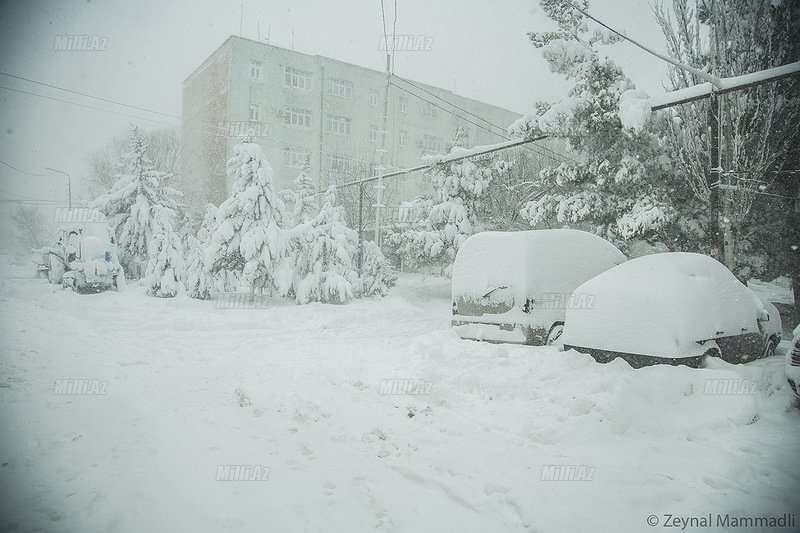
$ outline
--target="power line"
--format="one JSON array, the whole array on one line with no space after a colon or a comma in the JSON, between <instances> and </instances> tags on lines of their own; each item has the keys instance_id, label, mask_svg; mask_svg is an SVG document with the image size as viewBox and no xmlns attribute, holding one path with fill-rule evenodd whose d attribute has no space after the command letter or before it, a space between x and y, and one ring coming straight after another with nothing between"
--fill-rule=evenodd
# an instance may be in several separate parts
<instances>
[{"instance_id":1,"label":"power line","mask_svg":"<svg viewBox=\"0 0 800 533\"><path fill-rule=\"evenodd\" d=\"M40 85L46 87L55 89L97 100L147 112L165 116L170 118L181 119L181 117L132 105L108 99L53 85L3 72L0 72L0 75L4 75L13 78Z\"/></svg>"},{"instance_id":2,"label":"power line","mask_svg":"<svg viewBox=\"0 0 800 533\"><path fill-rule=\"evenodd\" d=\"M501 133L493 132L487 128L481 128L490 133L500 136L506 139L512 139L506 134L507 129L500 126L451 102L440 96L414 83L409 80L393 74L392 76L450 105L468 115L485 122L503 132ZM540 146L536 146L535 148L552 153L551 158L558 160L568 159L574 162L574 160L556 152L546 147ZM524 146L528 150L536 152L533 146ZM417 95L413 95L422 100L432 104L433 103ZM455 116L457 115L443 108L447 112L449 112ZM546 155L545 153L539 152L540 155ZM394 85L402 90L404 88Z\"/></svg>"},{"instance_id":3,"label":"power line","mask_svg":"<svg viewBox=\"0 0 800 533\"><path fill-rule=\"evenodd\" d=\"M448 101L432 92L406 79L399 76L394 75L392 76L396 78L444 102L450 105L466 114L476 118L484 121L491 126L493 126L503 131L501 135L505 135L505 129L499 126L494 124L488 120L468 111L465 109L453 103Z\"/></svg>"},{"instance_id":4,"label":"power line","mask_svg":"<svg viewBox=\"0 0 800 533\"><path fill-rule=\"evenodd\" d=\"M509 136L495 132L485 126L458 115L458 114L435 103L419 95L414 93L399 85L392 83L395 87L443 111L459 118L466 122L492 134L508 140L512 139ZM542 147L536 146L524 146L522 147L540 155L556 160L570 159L563 156L557 157L543 151ZM480 117L476 117L498 128L501 128Z\"/></svg>"},{"instance_id":5,"label":"power line","mask_svg":"<svg viewBox=\"0 0 800 533\"><path fill-rule=\"evenodd\" d=\"M715 76L680 62L668 56L659 53L655 51L614 29L591 15L586 11L577 6L569 0L561 0L564 4L568 5L586 17L650 54L676 67L689 72L709 82L716 87L721 87L719 78Z\"/></svg>"},{"instance_id":6,"label":"power line","mask_svg":"<svg viewBox=\"0 0 800 533\"><path fill-rule=\"evenodd\" d=\"M9 164L4 161L0 160L0 163L14 170L27 175L34 176L42 177L45 176L49 176L55 173L55 172L46 173L44 174L40 174L30 173L17 168Z\"/></svg>"},{"instance_id":7,"label":"power line","mask_svg":"<svg viewBox=\"0 0 800 533\"><path fill-rule=\"evenodd\" d=\"M396 36L397 36L396 30L397 18L397 0L394 0L394 11L393 30L392 37L393 35L392 55L391 70L391 74L394 75L394 65L395 55L397 40Z\"/></svg>"},{"instance_id":8,"label":"power line","mask_svg":"<svg viewBox=\"0 0 800 533\"><path fill-rule=\"evenodd\" d=\"M140 117L138 116L100 108L88 105L61 99L49 96L33 93L19 89L15 89L3 86L0 86L0 89L3 89L33 96L52 100L78 106L92 109L118 115L161 124L174 127L176 125L157 120Z\"/></svg>"}]
</instances>

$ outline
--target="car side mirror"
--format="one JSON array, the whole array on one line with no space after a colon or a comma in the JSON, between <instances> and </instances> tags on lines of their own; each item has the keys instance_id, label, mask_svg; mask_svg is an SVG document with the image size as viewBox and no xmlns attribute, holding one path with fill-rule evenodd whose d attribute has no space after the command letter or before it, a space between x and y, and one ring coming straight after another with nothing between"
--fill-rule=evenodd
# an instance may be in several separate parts
<instances>
[{"instance_id":1,"label":"car side mirror","mask_svg":"<svg viewBox=\"0 0 800 533\"><path fill-rule=\"evenodd\" d=\"M770 320L769 313L765 310L761 310L758 314L757 318L759 322L767 322Z\"/></svg>"}]
</instances>

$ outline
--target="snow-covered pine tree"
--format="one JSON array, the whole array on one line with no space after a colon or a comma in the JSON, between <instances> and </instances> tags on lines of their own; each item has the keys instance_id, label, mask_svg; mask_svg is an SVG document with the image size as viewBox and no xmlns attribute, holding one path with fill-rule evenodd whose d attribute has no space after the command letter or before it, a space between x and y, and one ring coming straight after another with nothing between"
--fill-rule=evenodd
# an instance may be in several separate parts
<instances>
[{"instance_id":1,"label":"snow-covered pine tree","mask_svg":"<svg viewBox=\"0 0 800 533\"><path fill-rule=\"evenodd\" d=\"M173 230L172 219L174 214L169 208L156 204L152 209L152 238L149 244L149 260L147 266L145 278L146 293L151 296L166 298L174 297L182 291L182 282L185 277L185 269L181 241L178 233Z\"/></svg>"},{"instance_id":2,"label":"snow-covered pine tree","mask_svg":"<svg viewBox=\"0 0 800 533\"><path fill-rule=\"evenodd\" d=\"M293 188L281 191L281 197L287 206L291 206L291 210L287 214L290 222L292 226L305 223L312 219L319 211L319 205L316 204L315 197L317 188L312 177L308 173L308 165L307 163L293 182Z\"/></svg>"},{"instance_id":3,"label":"snow-covered pine tree","mask_svg":"<svg viewBox=\"0 0 800 533\"><path fill-rule=\"evenodd\" d=\"M123 156L124 172L116 176L117 180L109 192L100 196L92 203L92 207L105 214L117 240L119 257L128 278L133 280L142 276L143 267L149 256L149 244L153 237L153 216L155 207L160 206L172 211L178 208L177 199L181 193L167 186L172 176L154 168L146 156L147 146L139 127L133 126L130 141L130 152Z\"/></svg>"},{"instance_id":4,"label":"snow-covered pine tree","mask_svg":"<svg viewBox=\"0 0 800 533\"><path fill-rule=\"evenodd\" d=\"M205 267L204 252L209 243L211 234L216 223L217 207L210 203L206 207L205 215L196 235L188 235L184 243L186 263L186 276L184 284L189 297L197 299L210 299L213 288L213 280L211 274Z\"/></svg>"},{"instance_id":5,"label":"snow-covered pine tree","mask_svg":"<svg viewBox=\"0 0 800 533\"><path fill-rule=\"evenodd\" d=\"M303 304L313 301L336 303L344 303L354 298L354 287L358 281L354 261L358 239L357 232L347 227L344 221L343 209L335 204L335 188L331 187L325 194L325 202L318 215L307 223L297 227L295 233L300 240L294 275L294 290L297 303Z\"/></svg>"},{"instance_id":6,"label":"snow-covered pine tree","mask_svg":"<svg viewBox=\"0 0 800 533\"><path fill-rule=\"evenodd\" d=\"M514 134L536 137L544 135L565 140L572 156L558 166L545 167L534 181L536 193L520 213L534 227L570 226L583 228L605 237L623 247L628 238L659 240L665 227L675 219L675 211L670 198L670 161L656 136L642 129L644 123L633 121L636 128L623 128L620 116L620 95L636 88L618 66L598 54L594 45L618 40L599 31L589 34L584 16L560 0L541 0L541 7L558 25L558 32L530 33L531 40L549 63L551 70L576 82L567 98L555 104L538 103L533 113L517 121L509 130ZM581 5L586 8L589 2L583 1Z\"/></svg>"},{"instance_id":7,"label":"snow-covered pine tree","mask_svg":"<svg viewBox=\"0 0 800 533\"><path fill-rule=\"evenodd\" d=\"M184 253L184 257L186 257L187 248L187 244L190 239L196 235L195 220L191 213L185 212L181 220L180 225L176 232L181 242Z\"/></svg>"},{"instance_id":8,"label":"snow-covered pine tree","mask_svg":"<svg viewBox=\"0 0 800 533\"><path fill-rule=\"evenodd\" d=\"M284 205L274 191L271 168L258 144L254 143L251 135L247 135L234 148L234 154L227 164L228 175L234 178L231 196L219 207L216 225L206 250L205 263L209 271L219 280L226 280L224 290L230 290L230 281L238 277L242 287L259 294L270 294L275 288L281 296L287 294L291 287L291 280L286 269L281 267L286 255L286 239L281 227L285 219Z\"/></svg>"},{"instance_id":9,"label":"snow-covered pine tree","mask_svg":"<svg viewBox=\"0 0 800 533\"><path fill-rule=\"evenodd\" d=\"M436 189L436 199L425 221L416 228L408 228L390 235L389 240L395 247L407 266L412 269L428 266L437 266L446 271L453 264L457 250L470 235L483 229L481 222L475 216L478 205L486 189L495 177L510 170L508 163L492 154L474 157L454 162L442 162L446 156L440 154L423 157L423 163L431 166L430 174ZM450 145L449 155L458 155L467 151L462 144L465 133L460 127Z\"/></svg>"}]
</instances>

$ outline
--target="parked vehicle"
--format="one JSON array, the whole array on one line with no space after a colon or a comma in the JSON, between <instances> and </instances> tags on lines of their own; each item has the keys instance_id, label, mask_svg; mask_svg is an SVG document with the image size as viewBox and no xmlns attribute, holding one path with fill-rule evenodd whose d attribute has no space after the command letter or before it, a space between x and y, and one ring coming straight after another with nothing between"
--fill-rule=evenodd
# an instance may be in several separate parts
<instances>
[{"instance_id":1,"label":"parked vehicle","mask_svg":"<svg viewBox=\"0 0 800 533\"><path fill-rule=\"evenodd\" d=\"M112 231L103 217L98 213L92 212L93 217L72 217L76 220L87 220L83 222L70 222L63 225L59 229L53 246L32 250L37 267L37 277L47 277L51 283L60 284L77 292L100 292L106 290L120 290L125 285L124 272L118 261L117 253Z\"/></svg>"},{"instance_id":2,"label":"parked vehicle","mask_svg":"<svg viewBox=\"0 0 800 533\"><path fill-rule=\"evenodd\" d=\"M788 382L796 396L800 397L800 324L793 330L793 339L790 347L786 354L786 373Z\"/></svg>"},{"instance_id":3,"label":"parked vehicle","mask_svg":"<svg viewBox=\"0 0 800 533\"><path fill-rule=\"evenodd\" d=\"M601 274L577 288L575 292L593 295L593 307L568 309L562 341L566 349L572 348L591 355L601 363L620 357L635 367L658 364L699 366L707 356L717 356L731 363L746 362L773 353L780 340L780 316L771 304L765 306L754 292L737 280L727 268L711 257L699 254L674 252L654 254L633 259Z\"/></svg>"},{"instance_id":4,"label":"parked vehicle","mask_svg":"<svg viewBox=\"0 0 800 533\"><path fill-rule=\"evenodd\" d=\"M783 332L783 326L779 311L772 303L759 296L759 298L769 318L765 321L763 320L759 321L762 333L766 341L763 357L771 357L775 355L776 349L782 340Z\"/></svg>"},{"instance_id":5,"label":"parked vehicle","mask_svg":"<svg viewBox=\"0 0 800 533\"><path fill-rule=\"evenodd\" d=\"M565 229L513 232L482 232L469 237L460 247L454 263L452 277L453 325L457 333L464 338L494 342L508 342L535 345L553 344L559 339L564 322L566 308L572 306L586 306L592 304L580 295L573 299L573 291L577 286L598 274L625 261L625 256L612 244L596 235L582 231Z\"/></svg>"}]
</instances>

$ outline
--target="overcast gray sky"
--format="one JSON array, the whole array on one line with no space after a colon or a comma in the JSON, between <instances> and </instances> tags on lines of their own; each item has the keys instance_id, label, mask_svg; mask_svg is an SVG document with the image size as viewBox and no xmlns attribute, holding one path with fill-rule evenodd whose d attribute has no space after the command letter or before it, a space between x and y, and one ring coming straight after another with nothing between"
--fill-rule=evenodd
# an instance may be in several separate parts
<instances>
[{"instance_id":1,"label":"overcast gray sky","mask_svg":"<svg viewBox=\"0 0 800 533\"><path fill-rule=\"evenodd\" d=\"M250 38L269 37L272 44L382 70L385 58L379 46L383 27L380 1L274 0L261 1L165 0L124 1L120 0L21 0L0 2L0 84L0 115L2 122L0 160L28 173L43 174L49 166L71 174L74 188L87 171L86 156L132 123L149 130L181 122L176 118L106 103L13 78L9 74L171 115L181 116L181 82L232 33ZM430 50L398 52L395 59L395 74L454 91L460 94L525 114L537 100L555 101L565 96L569 86L551 73L525 32L551 27L535 0L506 0L501 2L398 0L395 34L425 36L431 44ZM608 24L662 52L665 45L647 0L607 0L593 2L590 12ZM66 179L63 175L29 176L0 164L0 200L19 199L66 202ZM665 64L625 42L606 49L637 85L652 95L664 92ZM87 35L107 39L105 51L55 51L56 35ZM385 0L388 34L393 33L394 1ZM28 92L107 110L102 111L23 93Z\"/></svg>"}]
</instances>

